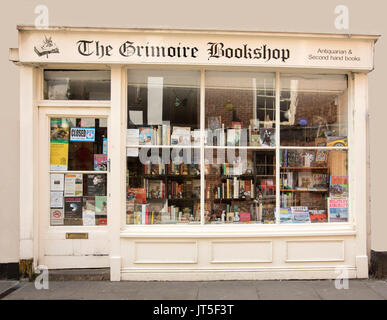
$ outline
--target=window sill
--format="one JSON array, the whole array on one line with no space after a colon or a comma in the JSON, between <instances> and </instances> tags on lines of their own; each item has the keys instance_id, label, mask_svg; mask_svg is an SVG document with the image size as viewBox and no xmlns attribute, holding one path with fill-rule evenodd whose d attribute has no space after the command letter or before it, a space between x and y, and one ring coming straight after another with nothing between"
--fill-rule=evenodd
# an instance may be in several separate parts
<instances>
[{"instance_id":1,"label":"window sill","mask_svg":"<svg viewBox=\"0 0 387 320\"><path fill-rule=\"evenodd\" d=\"M327 236L356 236L355 226L349 223L331 223L333 224L315 225L270 225L266 224L260 225L195 225L181 225L177 226L173 225L135 225L122 227L120 234L121 238L230 238L263 237L298 237Z\"/></svg>"}]
</instances>

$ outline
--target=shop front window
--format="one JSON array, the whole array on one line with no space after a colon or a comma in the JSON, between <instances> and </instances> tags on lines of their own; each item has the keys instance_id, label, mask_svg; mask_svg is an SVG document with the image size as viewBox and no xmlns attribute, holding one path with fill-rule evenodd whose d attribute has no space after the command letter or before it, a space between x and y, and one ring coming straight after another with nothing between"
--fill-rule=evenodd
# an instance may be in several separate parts
<instances>
[{"instance_id":1,"label":"shop front window","mask_svg":"<svg viewBox=\"0 0 387 320\"><path fill-rule=\"evenodd\" d=\"M91 226L107 224L107 177L108 165L107 144L108 140L107 118L93 118L89 117L79 118L62 118L50 118L50 225L55 226L72 226L76 225Z\"/></svg>"},{"instance_id":2,"label":"shop front window","mask_svg":"<svg viewBox=\"0 0 387 320\"><path fill-rule=\"evenodd\" d=\"M127 224L293 224L349 222L348 125L348 88L346 75L286 74L244 72L218 71L206 71L201 83L199 71L160 71L128 70L127 147L127 170L126 174L127 188L126 210Z\"/></svg>"}]
</instances>

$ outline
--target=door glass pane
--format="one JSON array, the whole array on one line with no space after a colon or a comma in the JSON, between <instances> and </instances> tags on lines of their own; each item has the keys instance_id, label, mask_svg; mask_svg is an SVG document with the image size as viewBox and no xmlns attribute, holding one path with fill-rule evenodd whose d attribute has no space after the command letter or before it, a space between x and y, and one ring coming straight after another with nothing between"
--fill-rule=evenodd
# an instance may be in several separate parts
<instances>
[{"instance_id":1,"label":"door glass pane","mask_svg":"<svg viewBox=\"0 0 387 320\"><path fill-rule=\"evenodd\" d=\"M44 99L53 100L110 100L110 70L44 70Z\"/></svg>"},{"instance_id":2,"label":"door glass pane","mask_svg":"<svg viewBox=\"0 0 387 320\"><path fill-rule=\"evenodd\" d=\"M349 200L348 193L348 175L347 154L347 150L291 149L283 149L281 153L280 188L281 193L280 202L280 219L281 223L316 223L339 222L348 222L348 204Z\"/></svg>"},{"instance_id":3,"label":"door glass pane","mask_svg":"<svg viewBox=\"0 0 387 320\"><path fill-rule=\"evenodd\" d=\"M275 223L275 201L276 197L275 174L275 152L270 150L266 151L256 150L237 149L207 148L205 154L206 163L205 170L205 222L214 224L233 223Z\"/></svg>"},{"instance_id":4,"label":"door glass pane","mask_svg":"<svg viewBox=\"0 0 387 320\"><path fill-rule=\"evenodd\" d=\"M348 90L346 75L315 75L307 74L301 75L281 74L280 122L281 126L280 135L281 145L286 146L347 146Z\"/></svg>"},{"instance_id":5,"label":"door glass pane","mask_svg":"<svg viewBox=\"0 0 387 320\"><path fill-rule=\"evenodd\" d=\"M80 225L87 226L107 224L107 146L108 140L107 131L107 118L73 117L75 118L50 118L50 225Z\"/></svg>"}]
</instances>

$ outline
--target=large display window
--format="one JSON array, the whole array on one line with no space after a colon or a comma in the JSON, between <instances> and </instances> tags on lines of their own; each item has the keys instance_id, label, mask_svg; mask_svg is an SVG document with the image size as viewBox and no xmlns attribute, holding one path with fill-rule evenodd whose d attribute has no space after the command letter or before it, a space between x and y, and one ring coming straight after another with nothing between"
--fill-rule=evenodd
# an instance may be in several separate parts
<instances>
[{"instance_id":1,"label":"large display window","mask_svg":"<svg viewBox=\"0 0 387 320\"><path fill-rule=\"evenodd\" d=\"M170 224L296 224L349 222L348 125L348 83L346 75L261 73L233 71L203 71L202 78L199 71L165 70L128 70L127 79L126 184L126 223L139 225Z\"/></svg>"}]
</instances>

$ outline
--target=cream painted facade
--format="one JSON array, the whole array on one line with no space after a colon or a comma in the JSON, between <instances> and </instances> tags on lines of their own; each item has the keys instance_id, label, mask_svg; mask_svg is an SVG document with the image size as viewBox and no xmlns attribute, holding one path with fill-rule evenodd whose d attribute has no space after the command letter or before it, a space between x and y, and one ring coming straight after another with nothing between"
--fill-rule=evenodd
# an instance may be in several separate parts
<instances>
[{"instance_id":1,"label":"cream painted facade","mask_svg":"<svg viewBox=\"0 0 387 320\"><path fill-rule=\"evenodd\" d=\"M91 267L111 267L111 281L128 280L209 280L232 279L311 279L336 278L337 267L345 266L352 278L367 278L369 257L368 216L367 122L368 106L368 74L373 68L373 49L377 36L318 34L236 32L210 31L70 28L51 28L43 31L28 27L19 27L19 49L11 51L11 58L20 69L20 259L32 259L35 266L43 264L53 269ZM350 190L350 210L348 223L297 225L172 225L125 225L125 150L127 69L151 68L201 71L200 106L204 110L205 97L204 92L206 70L275 71L277 83L281 72L304 73L330 73L347 74L349 80L348 119L349 141L348 155ZM48 183L49 179L48 117L53 116L76 116L108 117L110 171L108 175L108 225L104 227L49 227ZM111 101L52 101L43 99L42 73L45 68L98 69L111 70ZM222 57L215 59L208 58L206 44L211 41L221 42L233 47L265 42L270 47L279 48L278 58L268 61ZM138 56L119 49L128 39L132 42L168 47L181 45L197 49L184 56L163 58ZM310 59L321 48L343 51L350 49L358 59L329 61ZM51 37L59 49L59 53L37 56L33 50L46 36ZM105 56L98 56L92 47L79 52L80 39L104 44ZM65 239L68 232L88 232L88 240ZM276 96L278 101L280 91L277 85ZM200 120L204 125L204 114ZM285 53L289 49L290 57Z\"/></svg>"}]
</instances>

